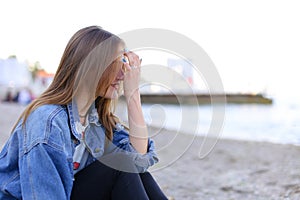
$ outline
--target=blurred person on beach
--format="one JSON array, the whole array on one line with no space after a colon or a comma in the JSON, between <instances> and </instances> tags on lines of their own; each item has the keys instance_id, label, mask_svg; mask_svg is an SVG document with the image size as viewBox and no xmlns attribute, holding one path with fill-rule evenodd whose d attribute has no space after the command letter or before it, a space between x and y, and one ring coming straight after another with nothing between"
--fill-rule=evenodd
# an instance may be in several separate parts
<instances>
[{"instance_id":1,"label":"blurred person on beach","mask_svg":"<svg viewBox=\"0 0 300 200\"><path fill-rule=\"evenodd\" d=\"M3 100L3 102L13 102L14 100L14 98L11 90L7 90L5 97Z\"/></svg>"},{"instance_id":2,"label":"blurred person on beach","mask_svg":"<svg viewBox=\"0 0 300 200\"><path fill-rule=\"evenodd\" d=\"M34 97L30 89L28 88L23 88L18 94L17 98L17 102L22 105L26 105L30 103L34 98Z\"/></svg>"},{"instance_id":3,"label":"blurred person on beach","mask_svg":"<svg viewBox=\"0 0 300 200\"><path fill-rule=\"evenodd\" d=\"M30 103L17 121L10 137L0 153L0 199L132 199L167 199L154 179L147 169L158 161L154 146L153 140L149 138L141 107L139 85L141 61L135 53L125 50L125 43L117 36L96 26L92 26L81 29L74 34L67 45L52 83L43 94ZM122 91L126 100L128 115L128 127L122 124L118 117L114 115L114 105Z\"/></svg>"}]
</instances>

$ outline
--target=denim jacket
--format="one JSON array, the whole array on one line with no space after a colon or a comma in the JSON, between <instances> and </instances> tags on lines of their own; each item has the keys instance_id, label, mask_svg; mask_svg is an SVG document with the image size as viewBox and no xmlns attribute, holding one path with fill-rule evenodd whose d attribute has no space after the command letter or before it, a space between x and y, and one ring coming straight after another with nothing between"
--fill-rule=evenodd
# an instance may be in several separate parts
<instances>
[{"instance_id":1,"label":"denim jacket","mask_svg":"<svg viewBox=\"0 0 300 200\"><path fill-rule=\"evenodd\" d=\"M144 172L152 165L158 161L158 159L154 151L154 143L150 138L148 141L148 152L143 155L138 153L130 143L128 132L119 123L113 131L113 138L112 142L105 139L104 132L104 128L100 123L95 114L91 113L88 118L89 123L84 132L84 137L76 129L77 124L71 104L66 106L54 105L44 105L39 107L29 115L24 127L19 123L6 143L0 153L0 200L7 199L56 199L54 200L70 199L71 192L75 173L88 165L98 159L100 161L118 170L125 170L131 171L133 167L136 172ZM86 147L80 161L80 168L73 171L73 158L76 147L82 143L83 141ZM125 168L120 163L127 163ZM130 162L131 167L128 167Z\"/></svg>"}]
</instances>

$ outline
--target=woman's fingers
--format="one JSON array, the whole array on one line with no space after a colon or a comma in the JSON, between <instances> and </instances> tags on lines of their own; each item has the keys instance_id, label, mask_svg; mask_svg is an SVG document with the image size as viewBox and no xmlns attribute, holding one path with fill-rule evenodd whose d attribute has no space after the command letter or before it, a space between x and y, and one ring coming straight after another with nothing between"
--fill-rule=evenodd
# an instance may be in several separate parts
<instances>
[{"instance_id":1,"label":"woman's fingers","mask_svg":"<svg viewBox=\"0 0 300 200\"><path fill-rule=\"evenodd\" d=\"M143 59L140 59L138 55L133 52L129 51L129 52L124 53L124 56L123 60L124 64L123 69L125 73L134 69L140 68L142 60Z\"/></svg>"},{"instance_id":2,"label":"woman's fingers","mask_svg":"<svg viewBox=\"0 0 300 200\"><path fill-rule=\"evenodd\" d=\"M129 61L129 65L131 66L135 66L140 67L141 63L141 60L140 60L138 55L131 51L124 53L125 57L126 55Z\"/></svg>"},{"instance_id":3,"label":"woman's fingers","mask_svg":"<svg viewBox=\"0 0 300 200\"><path fill-rule=\"evenodd\" d=\"M140 73L141 60L139 58L135 53L131 52L125 52L124 55L126 61L124 64L125 73L124 80L124 84L123 82L124 88L124 94L126 98L130 98L131 95L134 94L135 91L138 91L139 87ZM127 61L128 59L128 63Z\"/></svg>"}]
</instances>

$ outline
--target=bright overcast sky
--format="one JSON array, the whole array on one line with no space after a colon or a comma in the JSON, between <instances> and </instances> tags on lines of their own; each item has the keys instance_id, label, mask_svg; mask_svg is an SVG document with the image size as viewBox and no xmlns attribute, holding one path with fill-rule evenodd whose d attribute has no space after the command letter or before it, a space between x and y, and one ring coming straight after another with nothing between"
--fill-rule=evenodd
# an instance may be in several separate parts
<instances>
[{"instance_id":1,"label":"bright overcast sky","mask_svg":"<svg viewBox=\"0 0 300 200\"><path fill-rule=\"evenodd\" d=\"M0 38L0 58L4 59L10 55L15 54L21 61L26 59L32 62L39 61L44 68L54 73L65 46L72 34L81 28L90 25L99 25L116 34L140 28L164 28L183 34L198 43L207 53L215 64L221 76L226 90L241 91L262 91L266 89L268 93L275 95L287 93L295 93L299 84L300 48L300 1L282 0L252 0L247 1L241 0L177 1L154 0L150 1L92 1L86 0L79 3L75 1L38 1L30 0L22 1L10 0L0 2L0 23L1 27Z\"/></svg>"}]
</instances>

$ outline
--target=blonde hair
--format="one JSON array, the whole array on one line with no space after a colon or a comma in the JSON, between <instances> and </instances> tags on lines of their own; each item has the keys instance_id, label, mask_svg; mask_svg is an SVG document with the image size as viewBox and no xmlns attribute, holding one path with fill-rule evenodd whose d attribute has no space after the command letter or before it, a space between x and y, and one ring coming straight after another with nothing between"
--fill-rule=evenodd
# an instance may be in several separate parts
<instances>
[{"instance_id":1,"label":"blonde hair","mask_svg":"<svg viewBox=\"0 0 300 200\"><path fill-rule=\"evenodd\" d=\"M43 105L48 104L66 105L72 102L77 97L81 95L84 89L86 107L90 106L95 100L100 91L105 94L116 75L116 70L121 67L119 62L114 62L118 56L118 50L123 41L118 37L109 32L104 30L100 27L96 26L90 26L77 31L71 38L67 45L63 54L58 68L51 84L42 94L29 105L21 115L18 121L23 118L23 127L31 112ZM96 104L95 104L102 124L106 129L106 136L110 139L112 139L112 129L119 120L113 113L113 101L99 96Z\"/></svg>"}]
</instances>

